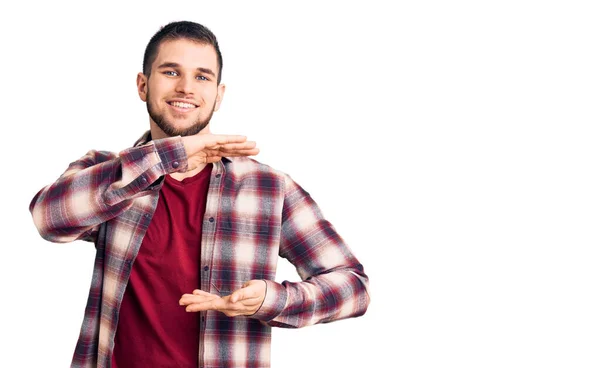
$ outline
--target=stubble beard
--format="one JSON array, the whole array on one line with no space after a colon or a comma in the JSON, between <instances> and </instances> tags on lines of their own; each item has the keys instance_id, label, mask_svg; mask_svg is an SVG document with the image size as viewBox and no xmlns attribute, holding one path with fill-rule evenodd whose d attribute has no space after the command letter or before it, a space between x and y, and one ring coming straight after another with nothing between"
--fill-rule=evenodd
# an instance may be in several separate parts
<instances>
[{"instance_id":1,"label":"stubble beard","mask_svg":"<svg viewBox=\"0 0 600 368\"><path fill-rule=\"evenodd\" d=\"M166 135L171 137L178 136L188 136L197 134L208 125L212 117L216 103L216 99L215 101L209 115L206 119L202 119L199 115L194 124L187 128L177 129L172 122L168 121L164 114L160 114L150 101L150 95L148 92L146 105L149 116Z\"/></svg>"}]
</instances>

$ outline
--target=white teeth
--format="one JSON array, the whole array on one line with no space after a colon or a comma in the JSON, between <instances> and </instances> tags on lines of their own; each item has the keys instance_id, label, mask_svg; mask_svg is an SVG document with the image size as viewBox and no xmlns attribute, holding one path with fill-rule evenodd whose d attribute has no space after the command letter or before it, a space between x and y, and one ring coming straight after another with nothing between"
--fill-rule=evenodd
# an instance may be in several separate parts
<instances>
[{"instance_id":1,"label":"white teeth","mask_svg":"<svg viewBox=\"0 0 600 368\"><path fill-rule=\"evenodd\" d=\"M176 107L183 108L194 108L195 106L195 105L187 103L180 102L174 101L176 102L171 102L170 104Z\"/></svg>"}]
</instances>

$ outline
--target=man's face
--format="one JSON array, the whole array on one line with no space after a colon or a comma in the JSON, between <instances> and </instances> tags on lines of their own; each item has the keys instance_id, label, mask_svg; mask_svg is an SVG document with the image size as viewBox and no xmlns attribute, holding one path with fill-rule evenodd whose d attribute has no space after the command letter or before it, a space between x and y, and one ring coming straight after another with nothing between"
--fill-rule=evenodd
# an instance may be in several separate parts
<instances>
[{"instance_id":1,"label":"man's face","mask_svg":"<svg viewBox=\"0 0 600 368\"><path fill-rule=\"evenodd\" d=\"M218 63L216 51L212 45L193 42L185 39L163 41L160 45L157 56L152 65L150 76L146 77L143 73L138 74L137 84L140 97L147 105L147 109L152 123L156 124L167 136L184 136L196 134L207 126L212 116L213 112L218 110L226 86L217 84Z\"/></svg>"}]
</instances>

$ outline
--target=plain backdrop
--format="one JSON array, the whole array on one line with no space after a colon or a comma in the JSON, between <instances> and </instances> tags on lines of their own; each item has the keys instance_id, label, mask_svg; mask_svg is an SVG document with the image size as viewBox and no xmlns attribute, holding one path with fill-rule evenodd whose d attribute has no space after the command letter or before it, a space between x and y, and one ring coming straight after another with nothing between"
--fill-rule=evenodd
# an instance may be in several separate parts
<instances>
[{"instance_id":1,"label":"plain backdrop","mask_svg":"<svg viewBox=\"0 0 600 368\"><path fill-rule=\"evenodd\" d=\"M262 148L257 159L291 175L309 192L363 264L371 280L371 306L364 317L294 330L273 329L272 367L600 367L600 228L600 144L600 33L599 10L594 1L423 1L393 2L207 2L4 2L0 7L0 94L2 141L0 296L0 367L66 367L70 363L83 315L92 272L94 246L88 243L52 244L40 238L28 212L29 202L38 190L54 181L70 163L92 149L119 151L130 146L149 127L145 106L137 96L135 82L147 41L161 26L175 20L192 20L206 25L217 35L224 58L223 81L227 86L224 101L211 124L214 133L245 134ZM292 266L281 260L276 280L299 280Z\"/></svg>"}]
</instances>

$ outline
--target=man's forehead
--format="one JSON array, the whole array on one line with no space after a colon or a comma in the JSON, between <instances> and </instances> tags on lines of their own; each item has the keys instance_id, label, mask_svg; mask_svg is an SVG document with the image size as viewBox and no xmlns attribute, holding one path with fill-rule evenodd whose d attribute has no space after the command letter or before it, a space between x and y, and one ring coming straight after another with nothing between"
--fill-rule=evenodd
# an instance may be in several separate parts
<instances>
[{"instance_id":1,"label":"man's forehead","mask_svg":"<svg viewBox=\"0 0 600 368\"><path fill-rule=\"evenodd\" d=\"M183 67L196 68L200 67L217 68L217 56L215 48L211 45L207 43L203 43L186 39L177 39L175 40L165 40L159 44L157 56L153 64L157 66L167 62L178 64Z\"/></svg>"}]
</instances>

